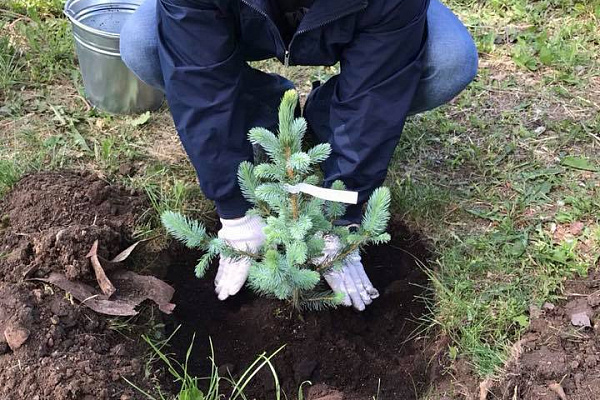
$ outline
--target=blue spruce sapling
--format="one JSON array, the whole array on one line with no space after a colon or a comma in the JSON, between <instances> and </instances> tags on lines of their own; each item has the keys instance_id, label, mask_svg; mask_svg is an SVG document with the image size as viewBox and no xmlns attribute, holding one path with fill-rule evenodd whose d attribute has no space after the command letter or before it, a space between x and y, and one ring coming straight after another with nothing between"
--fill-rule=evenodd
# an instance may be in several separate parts
<instances>
[{"instance_id":1,"label":"blue spruce sapling","mask_svg":"<svg viewBox=\"0 0 600 400\"><path fill-rule=\"evenodd\" d=\"M345 215L346 206L342 203L326 201L292 189L297 184L318 185L322 180L316 173L319 164L328 158L331 152L330 144L319 144L306 151L302 150L302 141L308 127L305 119L293 117L298 100L298 94L292 90L285 93L279 112L279 135L263 128L253 128L248 136L252 144L262 147L268 157L268 162L255 165L249 162L242 162L238 171L239 184L244 196L255 206L248 212L262 217L266 221L264 246L254 253L232 249L225 241L207 233L205 227L199 222L172 211L164 212L161 217L162 223L170 234L190 248L200 249L205 252L194 269L198 277L203 277L211 261L220 255L233 258L247 257L252 263L247 283L256 292L262 295L288 301L299 309L318 310L339 305L344 297L327 290L320 276L332 269L341 268L343 260L356 250L368 244L384 243L390 240L390 235L385 232L389 218L390 193L386 187L375 189L368 202L361 225L354 233L347 227L334 225L334 221ZM342 244L341 250L334 257L323 260L321 256L325 245L325 235L336 235ZM339 181L333 183L332 189L345 190L344 184Z\"/></svg>"}]
</instances>

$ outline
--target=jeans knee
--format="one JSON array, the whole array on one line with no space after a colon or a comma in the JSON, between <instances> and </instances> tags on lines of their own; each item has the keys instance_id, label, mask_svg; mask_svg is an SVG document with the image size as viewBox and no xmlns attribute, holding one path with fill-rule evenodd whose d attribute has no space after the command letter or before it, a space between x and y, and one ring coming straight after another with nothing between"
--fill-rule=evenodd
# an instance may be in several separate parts
<instances>
[{"instance_id":1,"label":"jeans knee","mask_svg":"<svg viewBox=\"0 0 600 400\"><path fill-rule=\"evenodd\" d=\"M122 60L136 75L143 71L144 51L140 46L140 41L136 37L135 32L133 32L133 24L125 24L120 33L120 51Z\"/></svg>"},{"instance_id":2,"label":"jeans knee","mask_svg":"<svg viewBox=\"0 0 600 400\"><path fill-rule=\"evenodd\" d=\"M450 50L437 66L436 74L439 80L445 82L446 95L448 101L464 90L476 77L478 70L478 52L474 42L470 39L468 42L457 45L454 49Z\"/></svg>"},{"instance_id":3,"label":"jeans knee","mask_svg":"<svg viewBox=\"0 0 600 400\"><path fill-rule=\"evenodd\" d=\"M452 49L446 49L446 51L437 51L437 60L433 60L432 64L428 66L430 70L427 73L427 83L424 89L428 92L427 96L435 105L429 109L437 107L450 101L465 89L476 77L478 70L478 52L474 42L470 37L459 43L455 43Z\"/></svg>"},{"instance_id":4,"label":"jeans knee","mask_svg":"<svg viewBox=\"0 0 600 400\"><path fill-rule=\"evenodd\" d=\"M120 52L122 61L133 71L136 72L138 61L142 54L138 54L138 50L135 46L132 33L128 27L128 24L125 24L121 30L120 35Z\"/></svg>"},{"instance_id":5,"label":"jeans knee","mask_svg":"<svg viewBox=\"0 0 600 400\"><path fill-rule=\"evenodd\" d=\"M437 49L429 54L422 78L418 87L411 107L410 114L415 114L436 108L450 101L466 88L476 77L478 70L478 54L474 41L470 41L461 45L453 44L452 49Z\"/></svg>"},{"instance_id":6,"label":"jeans knee","mask_svg":"<svg viewBox=\"0 0 600 400\"><path fill-rule=\"evenodd\" d=\"M478 71L478 64L479 60L477 47L473 41L467 46L465 46L464 57L464 63L463 65L464 69L463 82L465 87L474 80L477 75Z\"/></svg>"},{"instance_id":7,"label":"jeans knee","mask_svg":"<svg viewBox=\"0 0 600 400\"><path fill-rule=\"evenodd\" d=\"M135 19L131 18L123 27L120 34L120 47L121 59L130 70L141 80L147 84L163 91L164 86L158 53L156 37L150 29L144 29L144 25L136 23Z\"/></svg>"}]
</instances>

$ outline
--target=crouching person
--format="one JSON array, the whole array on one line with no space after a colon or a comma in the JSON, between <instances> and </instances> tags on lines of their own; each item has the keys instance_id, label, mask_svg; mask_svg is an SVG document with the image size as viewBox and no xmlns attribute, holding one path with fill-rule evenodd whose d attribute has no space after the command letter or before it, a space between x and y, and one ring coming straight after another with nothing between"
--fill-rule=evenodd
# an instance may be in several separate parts
<instances>
[{"instance_id":1,"label":"crouching person","mask_svg":"<svg viewBox=\"0 0 600 400\"><path fill-rule=\"evenodd\" d=\"M247 62L277 57L285 65L329 66L340 62L341 73L312 90L303 113L318 140L331 144L332 154L322 166L326 185L338 180L343 181L348 189L359 192L359 205L350 207L339 224L360 224L362 206L374 189L382 184L407 116L437 107L449 101L467 86L477 72L477 52L471 36L455 15L437 0L266 0L146 0L121 31L121 53L124 61L141 80L165 92L180 139L196 171L203 193L215 202L223 226L218 236L241 248L259 248L264 239L263 222L259 217L245 215L250 206L243 196L237 183L237 167L243 161L252 161L253 151L246 135L250 128L257 126L276 127L279 102L285 91L294 87L288 79L251 68ZM334 291L345 294L345 304L362 311L379 295L367 276L358 253L347 259L343 268L329 275L327 281ZM215 282L217 295L222 301L236 294L247 280L249 262L222 257Z\"/></svg>"}]
</instances>

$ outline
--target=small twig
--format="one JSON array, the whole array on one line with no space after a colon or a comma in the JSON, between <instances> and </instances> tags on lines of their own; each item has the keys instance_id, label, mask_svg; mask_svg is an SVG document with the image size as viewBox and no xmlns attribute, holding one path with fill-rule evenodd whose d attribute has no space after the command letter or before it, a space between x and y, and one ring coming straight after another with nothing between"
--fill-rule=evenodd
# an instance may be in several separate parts
<instances>
[{"instance_id":1,"label":"small twig","mask_svg":"<svg viewBox=\"0 0 600 400\"><path fill-rule=\"evenodd\" d=\"M480 400L486 400L488 396L490 390L493 384L493 381L489 378L486 379L480 383L479 388L480 389L479 396Z\"/></svg>"},{"instance_id":2,"label":"small twig","mask_svg":"<svg viewBox=\"0 0 600 400\"><path fill-rule=\"evenodd\" d=\"M252 259L256 261L260 261L262 257L260 255L253 253L237 249L234 248L230 246L227 246L231 252L235 254L240 257Z\"/></svg>"},{"instance_id":3,"label":"small twig","mask_svg":"<svg viewBox=\"0 0 600 400\"><path fill-rule=\"evenodd\" d=\"M586 130L587 134L596 140L600 143L600 136L597 135L593 133Z\"/></svg>"},{"instance_id":4,"label":"small twig","mask_svg":"<svg viewBox=\"0 0 600 400\"><path fill-rule=\"evenodd\" d=\"M87 112L91 111L92 107L88 101L82 96L78 94L72 94L71 96L79 99L83 102L86 108L86 112Z\"/></svg>"},{"instance_id":5,"label":"small twig","mask_svg":"<svg viewBox=\"0 0 600 400\"><path fill-rule=\"evenodd\" d=\"M588 297L592 294L588 294L572 293L565 293L565 296L570 297Z\"/></svg>"},{"instance_id":6,"label":"small twig","mask_svg":"<svg viewBox=\"0 0 600 400\"><path fill-rule=\"evenodd\" d=\"M351 246L345 251L339 253L335 256L329 260L319 266L318 265L316 270L321 271L325 270L329 268L338 261L342 260L349 256L352 253L358 249L363 242L362 241L360 242L355 244Z\"/></svg>"},{"instance_id":7,"label":"small twig","mask_svg":"<svg viewBox=\"0 0 600 400\"><path fill-rule=\"evenodd\" d=\"M92 300L100 295L97 294L95 295L93 295L86 298L82 301L81 302L82 305L89 300Z\"/></svg>"}]
</instances>

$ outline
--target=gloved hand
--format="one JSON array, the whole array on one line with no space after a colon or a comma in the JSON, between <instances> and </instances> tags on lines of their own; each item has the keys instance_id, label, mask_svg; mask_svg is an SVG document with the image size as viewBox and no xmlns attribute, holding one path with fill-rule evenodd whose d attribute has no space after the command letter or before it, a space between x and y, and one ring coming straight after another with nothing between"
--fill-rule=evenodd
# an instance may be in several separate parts
<instances>
[{"instance_id":1,"label":"gloved hand","mask_svg":"<svg viewBox=\"0 0 600 400\"><path fill-rule=\"evenodd\" d=\"M343 303L346 306L352 306L357 310L362 311L375 299L379 297L379 292L374 288L365 271L361 261L360 253L357 249L344 260L342 268L338 270L333 270L323 275L325 279L333 291L337 293L343 293L345 297ZM316 260L319 264L336 256L341 249L341 244L339 238L335 236L325 236L325 247L323 251L323 255Z\"/></svg>"},{"instance_id":2,"label":"gloved hand","mask_svg":"<svg viewBox=\"0 0 600 400\"><path fill-rule=\"evenodd\" d=\"M252 252L256 252L264 242L265 238L263 231L265 225L262 219L257 216L247 216L237 219L221 219L222 227L217 236L227 242L232 247L238 250ZM215 292L217 293L219 300L224 300L238 293L246 281L251 264L248 259L233 260L233 259L221 256L218 271L215 280Z\"/></svg>"}]
</instances>

